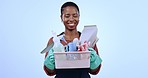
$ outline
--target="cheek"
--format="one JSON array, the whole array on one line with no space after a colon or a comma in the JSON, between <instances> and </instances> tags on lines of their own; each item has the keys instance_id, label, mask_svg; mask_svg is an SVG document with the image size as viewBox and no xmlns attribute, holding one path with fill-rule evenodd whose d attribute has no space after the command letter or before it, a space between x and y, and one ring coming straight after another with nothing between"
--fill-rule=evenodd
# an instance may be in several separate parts
<instances>
[{"instance_id":1,"label":"cheek","mask_svg":"<svg viewBox=\"0 0 148 78\"><path fill-rule=\"evenodd\" d=\"M63 17L62 18L63 23L64 22L68 21L68 19Z\"/></svg>"},{"instance_id":2,"label":"cheek","mask_svg":"<svg viewBox=\"0 0 148 78\"><path fill-rule=\"evenodd\" d=\"M79 22L79 18L75 19L75 20Z\"/></svg>"},{"instance_id":3,"label":"cheek","mask_svg":"<svg viewBox=\"0 0 148 78\"><path fill-rule=\"evenodd\" d=\"M67 24L67 19L63 19L63 23L66 24Z\"/></svg>"},{"instance_id":4,"label":"cheek","mask_svg":"<svg viewBox=\"0 0 148 78\"><path fill-rule=\"evenodd\" d=\"M79 22L79 17L75 18L74 19Z\"/></svg>"}]
</instances>

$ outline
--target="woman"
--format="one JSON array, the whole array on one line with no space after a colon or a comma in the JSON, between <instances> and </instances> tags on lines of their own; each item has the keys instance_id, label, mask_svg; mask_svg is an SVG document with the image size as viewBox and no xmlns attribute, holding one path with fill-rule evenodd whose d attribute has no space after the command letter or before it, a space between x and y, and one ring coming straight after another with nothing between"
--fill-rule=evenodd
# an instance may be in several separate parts
<instances>
[{"instance_id":1,"label":"woman","mask_svg":"<svg viewBox=\"0 0 148 78\"><path fill-rule=\"evenodd\" d=\"M47 52L45 56L46 58L44 62L44 69L47 75L51 76L56 75L55 78L90 78L90 77L89 73L94 75L98 74L99 70L100 70L101 64L100 64L102 60L100 60L100 57L98 55L98 50L96 45L92 48L88 50L91 51L90 66L89 70L88 68L78 69L55 69L55 65L54 61L53 50L51 50L48 52ZM61 8L61 19L65 27L65 31L63 32L59 35L57 36L63 35L64 33L64 35L61 39L61 43L64 45L68 44L73 41L74 38L78 38L79 39L81 34L78 30L77 32L77 27L79 23L79 19L80 15L79 8L75 3L71 2L67 2L63 4ZM49 45L53 42L53 38L50 38L48 44Z\"/></svg>"}]
</instances>

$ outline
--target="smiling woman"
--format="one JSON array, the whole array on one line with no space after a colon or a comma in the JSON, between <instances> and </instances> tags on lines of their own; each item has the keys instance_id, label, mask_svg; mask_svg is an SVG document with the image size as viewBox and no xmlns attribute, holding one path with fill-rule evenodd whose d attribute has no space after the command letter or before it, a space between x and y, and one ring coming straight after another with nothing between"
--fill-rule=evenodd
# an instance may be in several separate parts
<instances>
[{"instance_id":1,"label":"smiling woman","mask_svg":"<svg viewBox=\"0 0 148 78\"><path fill-rule=\"evenodd\" d=\"M46 53L45 58L44 65L44 69L47 75L51 76L56 75L55 78L90 78L90 77L89 73L94 75L98 73L100 69L102 60L101 59L98 54L98 50L96 45L91 49L87 49L91 51L90 60L90 68L83 68L67 69L56 69L55 66L55 62L53 53L54 51L53 49L49 50L50 51ZM81 32L77 31L77 27L79 23L79 20L80 14L78 6L75 3L71 2L67 2L63 4L61 8L61 19L65 27L65 31L63 32L59 35L57 35L61 37L61 39L60 39L63 46L71 44L73 44L73 41L75 38L80 39ZM53 42L53 37L49 39L48 45L51 45Z\"/></svg>"}]
</instances>

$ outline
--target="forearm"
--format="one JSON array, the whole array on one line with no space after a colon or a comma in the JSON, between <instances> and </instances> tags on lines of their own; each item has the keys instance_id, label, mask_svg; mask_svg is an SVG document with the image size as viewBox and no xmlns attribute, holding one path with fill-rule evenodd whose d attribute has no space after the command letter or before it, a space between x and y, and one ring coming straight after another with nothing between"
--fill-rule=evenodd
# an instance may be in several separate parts
<instances>
[{"instance_id":1,"label":"forearm","mask_svg":"<svg viewBox=\"0 0 148 78\"><path fill-rule=\"evenodd\" d=\"M93 75L94 75L98 74L100 70L102 65L100 64L97 68L92 70L91 68L89 72L89 73Z\"/></svg>"},{"instance_id":2,"label":"forearm","mask_svg":"<svg viewBox=\"0 0 148 78\"><path fill-rule=\"evenodd\" d=\"M90 69L89 73L94 75L99 73L101 66L102 59L100 57L94 49L90 48L87 50L91 51L90 60Z\"/></svg>"},{"instance_id":3,"label":"forearm","mask_svg":"<svg viewBox=\"0 0 148 78\"><path fill-rule=\"evenodd\" d=\"M44 64L44 70L48 76L51 76L55 75L55 70L52 70L48 69Z\"/></svg>"}]
</instances>

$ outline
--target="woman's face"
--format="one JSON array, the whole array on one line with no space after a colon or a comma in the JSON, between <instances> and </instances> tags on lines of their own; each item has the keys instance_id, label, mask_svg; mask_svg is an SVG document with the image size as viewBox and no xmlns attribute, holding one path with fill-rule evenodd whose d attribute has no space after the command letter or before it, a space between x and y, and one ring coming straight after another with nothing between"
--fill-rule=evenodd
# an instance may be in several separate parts
<instances>
[{"instance_id":1,"label":"woman's face","mask_svg":"<svg viewBox=\"0 0 148 78\"><path fill-rule=\"evenodd\" d=\"M76 29L79 22L79 15L78 11L75 7L71 6L68 6L64 8L63 13L61 17L62 20L64 24L66 29L71 31Z\"/></svg>"}]
</instances>

